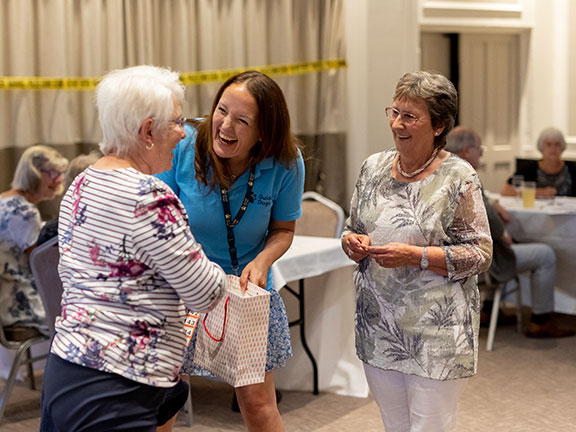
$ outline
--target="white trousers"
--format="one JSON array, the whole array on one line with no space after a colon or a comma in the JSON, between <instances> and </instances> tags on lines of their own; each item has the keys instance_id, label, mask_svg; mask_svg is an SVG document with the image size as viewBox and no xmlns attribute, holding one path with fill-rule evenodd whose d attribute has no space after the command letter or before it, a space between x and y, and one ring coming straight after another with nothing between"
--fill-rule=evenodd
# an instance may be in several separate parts
<instances>
[{"instance_id":1,"label":"white trousers","mask_svg":"<svg viewBox=\"0 0 576 432\"><path fill-rule=\"evenodd\" d=\"M386 371L376 368L364 363L365 374L372 394L379 407L386 432L446 432L455 430L458 401L467 383L467 379L460 379L444 381L409 375L394 371Z\"/></svg>"}]
</instances>

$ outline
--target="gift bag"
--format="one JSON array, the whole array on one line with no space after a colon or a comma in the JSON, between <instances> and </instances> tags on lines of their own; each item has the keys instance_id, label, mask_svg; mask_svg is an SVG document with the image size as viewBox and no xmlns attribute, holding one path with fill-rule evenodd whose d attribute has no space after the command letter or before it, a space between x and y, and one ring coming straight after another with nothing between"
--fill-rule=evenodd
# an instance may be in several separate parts
<instances>
[{"instance_id":1,"label":"gift bag","mask_svg":"<svg viewBox=\"0 0 576 432\"><path fill-rule=\"evenodd\" d=\"M194 363L202 367L233 386L237 387L264 382L270 308L270 294L265 290L249 282L247 292L242 292L239 286L239 277L228 275L229 286L226 293L209 313L201 315L198 323L197 338L194 356Z\"/></svg>"}]
</instances>

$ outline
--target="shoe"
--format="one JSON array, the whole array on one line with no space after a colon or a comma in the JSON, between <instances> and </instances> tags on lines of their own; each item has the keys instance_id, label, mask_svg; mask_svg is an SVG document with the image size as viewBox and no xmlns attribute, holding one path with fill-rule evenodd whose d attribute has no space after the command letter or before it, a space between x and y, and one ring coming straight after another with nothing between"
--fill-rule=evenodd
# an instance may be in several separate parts
<instances>
[{"instance_id":1,"label":"shoe","mask_svg":"<svg viewBox=\"0 0 576 432\"><path fill-rule=\"evenodd\" d=\"M561 328L557 326L553 320L549 320L541 325L531 322L530 322L526 331L526 336L530 338L557 338L570 337L575 335L576 331L572 329Z\"/></svg>"},{"instance_id":2,"label":"shoe","mask_svg":"<svg viewBox=\"0 0 576 432\"><path fill-rule=\"evenodd\" d=\"M516 324L517 320L516 315L506 314L501 308L498 315L497 326L511 326ZM488 328L490 323L491 312L487 312L481 309L480 318L480 326L484 328Z\"/></svg>"},{"instance_id":3,"label":"shoe","mask_svg":"<svg viewBox=\"0 0 576 432\"><path fill-rule=\"evenodd\" d=\"M232 411L237 412L239 413L240 411L235 391L233 395L232 408L231 406ZM276 401L278 405L281 401L283 397L283 395L280 391L276 390L275 389L276 395Z\"/></svg>"}]
</instances>

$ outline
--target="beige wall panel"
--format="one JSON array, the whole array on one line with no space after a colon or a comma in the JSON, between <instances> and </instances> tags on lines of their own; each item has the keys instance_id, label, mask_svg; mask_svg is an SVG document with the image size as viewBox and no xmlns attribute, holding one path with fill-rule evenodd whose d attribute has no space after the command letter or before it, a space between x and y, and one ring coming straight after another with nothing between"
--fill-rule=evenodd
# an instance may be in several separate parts
<instances>
[{"instance_id":1,"label":"beige wall panel","mask_svg":"<svg viewBox=\"0 0 576 432\"><path fill-rule=\"evenodd\" d=\"M483 35L463 34L460 40L460 100L461 111L460 122L477 130L483 138L485 149L479 174L486 189L498 192L504 182L514 169L514 156L517 145L516 133L519 113L518 102L518 39L516 35Z\"/></svg>"}]
</instances>

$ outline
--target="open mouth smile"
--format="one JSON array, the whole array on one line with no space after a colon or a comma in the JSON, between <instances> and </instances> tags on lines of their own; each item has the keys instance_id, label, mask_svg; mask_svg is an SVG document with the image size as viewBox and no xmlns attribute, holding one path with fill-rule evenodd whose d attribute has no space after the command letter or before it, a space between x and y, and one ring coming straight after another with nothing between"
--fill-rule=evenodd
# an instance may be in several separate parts
<instances>
[{"instance_id":1,"label":"open mouth smile","mask_svg":"<svg viewBox=\"0 0 576 432\"><path fill-rule=\"evenodd\" d=\"M230 145L235 143L238 141L237 139L233 137L227 136L220 132L219 137L219 138L223 143L228 144Z\"/></svg>"}]
</instances>

